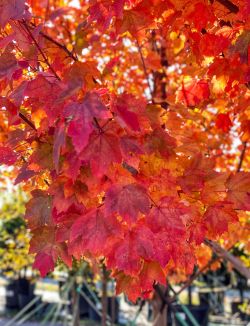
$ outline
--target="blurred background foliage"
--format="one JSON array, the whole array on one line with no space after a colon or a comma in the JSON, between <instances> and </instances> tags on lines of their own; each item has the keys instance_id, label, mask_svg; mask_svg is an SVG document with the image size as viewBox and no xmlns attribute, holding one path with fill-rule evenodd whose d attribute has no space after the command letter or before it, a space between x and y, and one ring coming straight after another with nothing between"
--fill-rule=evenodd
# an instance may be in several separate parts
<instances>
[{"instance_id":1,"label":"blurred background foliage","mask_svg":"<svg viewBox=\"0 0 250 326\"><path fill-rule=\"evenodd\" d=\"M1 198L0 221L0 273L10 277L17 277L22 270L32 265L33 259L32 255L28 255L29 249L30 232L27 229L25 221L23 218L25 210L25 204L27 200L27 195L19 188L14 188L7 192L2 191Z\"/></svg>"}]
</instances>

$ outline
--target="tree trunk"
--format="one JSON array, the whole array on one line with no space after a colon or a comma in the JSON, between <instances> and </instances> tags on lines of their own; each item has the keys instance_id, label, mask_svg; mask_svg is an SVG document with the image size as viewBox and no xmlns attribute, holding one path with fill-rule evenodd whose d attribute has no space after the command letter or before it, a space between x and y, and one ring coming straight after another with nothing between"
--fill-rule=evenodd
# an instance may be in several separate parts
<instances>
[{"instance_id":1,"label":"tree trunk","mask_svg":"<svg viewBox=\"0 0 250 326\"><path fill-rule=\"evenodd\" d=\"M152 299L153 313L153 326L167 326L167 305L163 303L161 296L155 290L153 301ZM165 290L166 292L166 288L163 286L159 286L164 294Z\"/></svg>"},{"instance_id":2,"label":"tree trunk","mask_svg":"<svg viewBox=\"0 0 250 326\"><path fill-rule=\"evenodd\" d=\"M71 291L72 295L72 309L73 313L72 322L72 326L80 326L80 322L79 307L79 294L76 290L77 285L75 281Z\"/></svg>"},{"instance_id":3,"label":"tree trunk","mask_svg":"<svg viewBox=\"0 0 250 326\"><path fill-rule=\"evenodd\" d=\"M107 324L107 273L106 268L107 267L103 266L102 279L102 326L106 326Z\"/></svg>"}]
</instances>

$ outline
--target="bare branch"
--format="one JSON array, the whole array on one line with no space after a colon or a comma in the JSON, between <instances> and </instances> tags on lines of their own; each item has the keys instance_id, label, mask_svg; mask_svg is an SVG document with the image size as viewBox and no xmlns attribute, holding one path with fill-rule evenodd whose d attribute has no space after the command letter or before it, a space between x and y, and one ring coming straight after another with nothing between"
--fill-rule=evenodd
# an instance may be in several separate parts
<instances>
[{"instance_id":1,"label":"bare branch","mask_svg":"<svg viewBox=\"0 0 250 326\"><path fill-rule=\"evenodd\" d=\"M223 248L217 243L213 241L206 239L205 238L204 242L207 246L211 248L217 255L230 262L237 271L242 275L248 279L250 279L250 270L246 268L242 262L236 257Z\"/></svg>"}]
</instances>

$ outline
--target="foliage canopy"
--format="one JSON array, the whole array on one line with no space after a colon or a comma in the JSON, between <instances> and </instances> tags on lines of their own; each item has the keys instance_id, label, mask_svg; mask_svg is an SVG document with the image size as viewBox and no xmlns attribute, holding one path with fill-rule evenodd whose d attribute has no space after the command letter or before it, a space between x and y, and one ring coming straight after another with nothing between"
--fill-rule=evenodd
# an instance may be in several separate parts
<instances>
[{"instance_id":1,"label":"foliage canopy","mask_svg":"<svg viewBox=\"0 0 250 326\"><path fill-rule=\"evenodd\" d=\"M249 0L106 0L72 1L0 0L0 93L0 163L14 166L13 175L16 184L23 183L25 189L31 191L32 197L27 205L26 218L32 231L31 252L36 254L34 266L40 269L42 276L53 269L59 256L70 267L73 255L77 260L83 257L92 261L103 259L117 281L117 291L126 293L131 300L151 294L154 282L165 283L166 276L177 272L181 275L192 273L195 265L205 263L204 253L207 249L203 244L204 238L216 240L221 236L227 248L240 238L247 243L249 233L250 187L249 163L250 159L248 143L250 136L250 4Z\"/></svg>"}]
</instances>

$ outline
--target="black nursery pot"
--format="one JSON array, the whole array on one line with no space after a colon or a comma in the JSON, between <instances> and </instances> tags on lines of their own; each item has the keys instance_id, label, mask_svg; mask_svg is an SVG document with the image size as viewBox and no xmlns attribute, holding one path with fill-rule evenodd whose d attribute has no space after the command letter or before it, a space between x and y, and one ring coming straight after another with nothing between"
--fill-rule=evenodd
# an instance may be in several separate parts
<instances>
[{"instance_id":1,"label":"black nursery pot","mask_svg":"<svg viewBox=\"0 0 250 326\"><path fill-rule=\"evenodd\" d=\"M18 293L17 280L11 280L7 286L6 287L6 296L5 301L6 299L6 305L5 305L7 310L18 309L19 307L18 303L18 299L17 295Z\"/></svg>"},{"instance_id":2,"label":"black nursery pot","mask_svg":"<svg viewBox=\"0 0 250 326\"><path fill-rule=\"evenodd\" d=\"M81 296L80 295L79 302L79 309L80 317L84 318L88 318L89 316L89 305L85 298L84 298Z\"/></svg>"},{"instance_id":3,"label":"black nursery pot","mask_svg":"<svg viewBox=\"0 0 250 326\"><path fill-rule=\"evenodd\" d=\"M19 278L17 281L17 291L18 303L19 309L22 309L33 300L35 296L34 291L35 285L30 283L30 281L25 278Z\"/></svg>"},{"instance_id":4,"label":"black nursery pot","mask_svg":"<svg viewBox=\"0 0 250 326\"><path fill-rule=\"evenodd\" d=\"M240 310L239 306L243 304L245 302L241 301L237 301L239 302L232 302L231 304L231 308L232 314L234 314L238 313L241 319L246 321L250 321L250 315L245 313Z\"/></svg>"}]
</instances>

